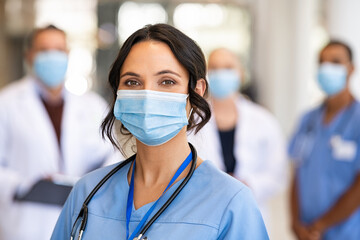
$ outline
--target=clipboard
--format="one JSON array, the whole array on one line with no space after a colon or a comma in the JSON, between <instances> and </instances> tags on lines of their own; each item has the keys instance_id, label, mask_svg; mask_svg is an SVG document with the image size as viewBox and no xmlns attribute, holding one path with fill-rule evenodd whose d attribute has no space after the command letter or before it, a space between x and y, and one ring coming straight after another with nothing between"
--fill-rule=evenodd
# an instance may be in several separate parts
<instances>
[{"instance_id":1,"label":"clipboard","mask_svg":"<svg viewBox=\"0 0 360 240\"><path fill-rule=\"evenodd\" d=\"M55 205L63 206L66 200L72 189L72 185L66 185L55 183L50 180L42 179L33 185L29 192L22 196L15 195L14 200L17 201L32 202Z\"/></svg>"}]
</instances>

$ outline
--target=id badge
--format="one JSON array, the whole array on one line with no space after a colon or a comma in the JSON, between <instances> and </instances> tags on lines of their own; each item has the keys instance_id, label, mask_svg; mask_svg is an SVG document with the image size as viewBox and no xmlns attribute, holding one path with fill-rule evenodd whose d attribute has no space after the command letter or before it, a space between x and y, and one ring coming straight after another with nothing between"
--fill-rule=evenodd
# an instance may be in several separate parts
<instances>
[{"instance_id":1,"label":"id badge","mask_svg":"<svg viewBox=\"0 0 360 240\"><path fill-rule=\"evenodd\" d=\"M309 157L310 154L313 150L315 142L315 137L314 133L309 132L309 133L299 135L295 141L294 150L294 158L296 159L296 163L299 165L303 164L304 160Z\"/></svg>"},{"instance_id":2,"label":"id badge","mask_svg":"<svg viewBox=\"0 0 360 240\"><path fill-rule=\"evenodd\" d=\"M348 140L344 140L341 136L337 135L331 138L330 143L332 147L332 154L335 160L341 161L350 162L354 161L356 154L357 150L357 146L356 142Z\"/></svg>"}]
</instances>

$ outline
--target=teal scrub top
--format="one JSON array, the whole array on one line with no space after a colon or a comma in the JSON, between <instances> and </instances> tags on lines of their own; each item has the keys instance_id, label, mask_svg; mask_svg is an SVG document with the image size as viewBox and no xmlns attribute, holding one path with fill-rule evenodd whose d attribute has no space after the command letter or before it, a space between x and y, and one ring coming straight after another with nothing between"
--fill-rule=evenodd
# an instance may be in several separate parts
<instances>
[{"instance_id":1,"label":"teal scrub top","mask_svg":"<svg viewBox=\"0 0 360 240\"><path fill-rule=\"evenodd\" d=\"M324 104L304 115L296 132L290 142L289 149L289 155L295 161L297 186L298 190L301 220L306 224L310 224L327 212L349 188L353 184L355 179L360 172L360 153L359 149L360 143L360 103L356 101L349 106L341 111L328 125L324 125L323 121L324 115ZM327 230L324 235L324 240L337 239L360 240L360 208L345 221Z\"/></svg>"},{"instance_id":2,"label":"teal scrub top","mask_svg":"<svg viewBox=\"0 0 360 240\"><path fill-rule=\"evenodd\" d=\"M166 209L144 235L150 240L170 239L175 240L221 239L232 240L264 240L269 239L260 213L250 190L242 183L217 169L210 161L204 161L195 171L188 183L167 209ZM104 184L89 203L89 214L86 229L82 238L88 240L92 239L121 240L126 239L126 206L129 189L127 175L130 163L121 169ZM75 186L66 202L56 225L51 240L70 239L70 232L81 208L83 201L95 186L114 166L110 166L96 170L82 178ZM153 203L149 203L138 209L133 207L129 226L131 235L142 218ZM177 181L165 194L160 200L150 218L164 203L175 190L182 181Z\"/></svg>"}]
</instances>

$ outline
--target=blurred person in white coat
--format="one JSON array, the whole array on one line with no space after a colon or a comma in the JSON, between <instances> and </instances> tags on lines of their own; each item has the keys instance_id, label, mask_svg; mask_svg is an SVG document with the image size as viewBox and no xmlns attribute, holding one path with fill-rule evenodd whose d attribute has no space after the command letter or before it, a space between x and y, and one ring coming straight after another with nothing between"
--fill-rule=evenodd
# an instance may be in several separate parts
<instances>
[{"instance_id":1,"label":"blurred person in white coat","mask_svg":"<svg viewBox=\"0 0 360 240\"><path fill-rule=\"evenodd\" d=\"M101 121L106 111L106 103L101 97L91 91L82 96L77 96L70 93L64 88L64 82L68 61L68 53L65 32L51 25L44 28L36 29L30 37L25 59L30 69L30 73L22 79L11 84L0 91L0 240L41 240L50 239L51 233L62 208L61 204L43 203L41 199L37 201L20 201L21 197L30 192L35 183L42 179L65 180L79 177L92 170L101 166L108 157L113 156L113 148L101 138L100 129Z\"/></svg>"},{"instance_id":2,"label":"blurred person in white coat","mask_svg":"<svg viewBox=\"0 0 360 240\"><path fill-rule=\"evenodd\" d=\"M265 223L268 224L269 220L268 200L280 192L285 188L286 180L286 151L285 140L277 120L264 108L252 102L240 94L239 90L242 83L243 73L240 61L235 54L227 49L221 48L213 51L210 55L208 61L208 75L210 87L210 102L212 113L212 117L209 122L198 134L189 136L190 142L193 142L197 148L200 156L205 159L211 159L219 168L248 185L252 189L261 211L264 217Z\"/></svg>"}]
</instances>

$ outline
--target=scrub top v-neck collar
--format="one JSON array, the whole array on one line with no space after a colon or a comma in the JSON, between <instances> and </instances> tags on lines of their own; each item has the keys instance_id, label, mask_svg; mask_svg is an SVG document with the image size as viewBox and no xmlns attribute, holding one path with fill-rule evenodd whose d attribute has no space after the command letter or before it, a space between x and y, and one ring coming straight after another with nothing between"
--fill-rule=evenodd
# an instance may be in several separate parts
<instances>
[{"instance_id":1,"label":"scrub top v-neck collar","mask_svg":"<svg viewBox=\"0 0 360 240\"><path fill-rule=\"evenodd\" d=\"M347 125L351 120L351 118L356 108L357 103L358 102L354 101L352 103L345 108L339 111L335 116L330 122L326 124L324 123L325 111L325 104L322 105L319 110L318 115L318 119L317 126L320 126L319 130L320 129L328 134L334 134L338 133L339 134L343 133Z\"/></svg>"},{"instance_id":2,"label":"scrub top v-neck collar","mask_svg":"<svg viewBox=\"0 0 360 240\"><path fill-rule=\"evenodd\" d=\"M138 225L132 233L130 233L129 226L131 220L131 216L134 209L134 175L136 167L136 161L137 160L133 161L133 165L130 184L128 194L126 213L126 238L129 240L134 239L142 230L148 220L151 222L150 218L156 214L155 209L159 209L162 205L158 203L165 201L164 200L164 196L167 191L172 187L174 183L192 161L195 161L195 165L197 160L193 160L193 155L191 151L190 153L182 163L177 170L170 181L165 189L159 198L151 204L145 214L141 219ZM195 156L196 158L196 153Z\"/></svg>"},{"instance_id":3,"label":"scrub top v-neck collar","mask_svg":"<svg viewBox=\"0 0 360 240\"><path fill-rule=\"evenodd\" d=\"M133 202L132 209L132 217L141 217L144 213L145 214L155 201L152 201L136 209L134 204ZM165 192L163 196L165 200L173 193L184 178L182 178L177 181ZM128 176L126 173L122 178L122 180L121 180L126 187L126 191L127 193L130 189L130 184L128 180ZM195 173L194 171L194 176L198 174L198 170L204 163L209 164L211 164L209 160L204 160L201 164L197 166ZM131 164L129 164L126 169L124 169L127 174L129 172L131 168ZM159 204L161 204L166 201L159 201Z\"/></svg>"}]
</instances>

